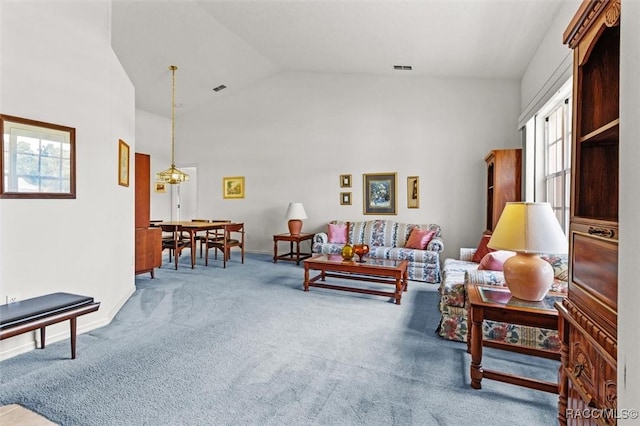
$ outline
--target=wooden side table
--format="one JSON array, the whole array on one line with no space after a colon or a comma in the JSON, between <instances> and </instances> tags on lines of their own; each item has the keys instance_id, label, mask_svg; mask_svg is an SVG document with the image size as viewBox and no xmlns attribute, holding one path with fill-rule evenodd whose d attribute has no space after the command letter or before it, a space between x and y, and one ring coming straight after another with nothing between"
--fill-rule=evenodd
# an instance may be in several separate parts
<instances>
[{"instance_id":1,"label":"wooden side table","mask_svg":"<svg viewBox=\"0 0 640 426\"><path fill-rule=\"evenodd\" d=\"M467 287L469 303L468 319L469 323L468 348L472 358L470 367L471 387L475 389L481 389L481 382L483 378L495 380L553 393L558 393L558 384L482 368L482 354L483 346L490 346L495 348L558 360L560 359L560 351L545 350L496 342L483 341L483 320L491 320L555 330L558 330L558 313L554 306L555 302L560 300L566 295L555 293L549 293L542 302L530 302L511 297L510 293L506 287L486 287L470 284Z\"/></svg>"},{"instance_id":2,"label":"wooden side table","mask_svg":"<svg viewBox=\"0 0 640 426\"><path fill-rule=\"evenodd\" d=\"M314 235L312 234L302 233L298 235L294 235L288 233L284 234L278 234L273 236L274 244L274 252L273 261L275 264L279 260L295 261L298 266L301 259L303 260L312 256L312 253L302 253L300 250L300 242L307 240L311 241ZM290 244L290 248L288 253L282 255L278 255L278 241L288 241ZM296 249L294 252L294 241L296 244Z\"/></svg>"}]
</instances>

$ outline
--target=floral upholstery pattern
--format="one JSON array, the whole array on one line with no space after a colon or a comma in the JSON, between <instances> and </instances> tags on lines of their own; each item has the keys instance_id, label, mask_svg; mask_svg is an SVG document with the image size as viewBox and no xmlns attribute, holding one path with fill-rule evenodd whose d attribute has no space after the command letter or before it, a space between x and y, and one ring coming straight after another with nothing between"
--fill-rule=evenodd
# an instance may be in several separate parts
<instances>
[{"instance_id":1,"label":"floral upholstery pattern","mask_svg":"<svg viewBox=\"0 0 640 426\"><path fill-rule=\"evenodd\" d=\"M461 248L460 253L460 259L445 259L443 267L443 279L439 287L441 319L437 330L440 336L446 339L466 342L468 333L467 314L468 305L467 301L466 284L471 283L486 286L502 286L506 285L502 271L477 270L479 264L471 261L475 248ZM485 320L483 324L484 339L519 345L534 348L553 350L559 350L560 343L557 331L500 322ZM568 262L567 255L542 255L541 257L550 263L554 269L555 278L551 290L559 292L567 292L567 270Z\"/></svg>"},{"instance_id":2,"label":"floral upholstery pattern","mask_svg":"<svg viewBox=\"0 0 640 426\"><path fill-rule=\"evenodd\" d=\"M445 249L440 226L436 224L423 225L398 223L391 220L370 220L358 222L349 222L348 239L349 244L367 244L371 248L368 257L393 260L408 260L408 278L412 280L438 284L441 280L440 253ZM404 247L413 228L433 230L435 234L425 250L406 248ZM327 234L323 231L314 235L312 250L314 253L329 254L340 254L344 244L329 243ZM334 221L330 223L340 224L348 222Z\"/></svg>"}]
</instances>

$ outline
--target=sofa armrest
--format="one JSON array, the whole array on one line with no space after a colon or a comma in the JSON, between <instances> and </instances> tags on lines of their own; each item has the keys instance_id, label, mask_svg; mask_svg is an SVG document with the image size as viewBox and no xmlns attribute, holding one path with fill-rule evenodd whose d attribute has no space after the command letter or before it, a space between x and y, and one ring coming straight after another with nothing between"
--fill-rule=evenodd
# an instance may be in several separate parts
<instances>
[{"instance_id":1,"label":"sofa armrest","mask_svg":"<svg viewBox=\"0 0 640 426\"><path fill-rule=\"evenodd\" d=\"M444 250L444 242L442 238L437 236L433 237L431 241L427 244L426 250L431 251L439 252L443 252Z\"/></svg>"},{"instance_id":2,"label":"sofa armrest","mask_svg":"<svg viewBox=\"0 0 640 426\"><path fill-rule=\"evenodd\" d=\"M323 232L319 232L321 233L316 233L313 238L313 243L326 244L328 241L328 237L327 233Z\"/></svg>"},{"instance_id":3,"label":"sofa armrest","mask_svg":"<svg viewBox=\"0 0 640 426\"><path fill-rule=\"evenodd\" d=\"M476 252L476 248L460 248L460 251L459 260L470 261L472 261L473 256Z\"/></svg>"}]
</instances>

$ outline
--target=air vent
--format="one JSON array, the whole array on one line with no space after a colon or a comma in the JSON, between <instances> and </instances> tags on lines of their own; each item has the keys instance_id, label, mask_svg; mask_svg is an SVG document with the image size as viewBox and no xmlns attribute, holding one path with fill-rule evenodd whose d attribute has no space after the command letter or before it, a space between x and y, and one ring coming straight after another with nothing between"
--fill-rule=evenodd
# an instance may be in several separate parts
<instances>
[{"instance_id":1,"label":"air vent","mask_svg":"<svg viewBox=\"0 0 640 426\"><path fill-rule=\"evenodd\" d=\"M403 70L405 71L412 70L412 66L408 65L395 65L393 66L394 70Z\"/></svg>"},{"instance_id":2,"label":"air vent","mask_svg":"<svg viewBox=\"0 0 640 426\"><path fill-rule=\"evenodd\" d=\"M224 85L220 85L218 86L214 88L213 87L213 91L218 92L226 88L226 86Z\"/></svg>"}]
</instances>

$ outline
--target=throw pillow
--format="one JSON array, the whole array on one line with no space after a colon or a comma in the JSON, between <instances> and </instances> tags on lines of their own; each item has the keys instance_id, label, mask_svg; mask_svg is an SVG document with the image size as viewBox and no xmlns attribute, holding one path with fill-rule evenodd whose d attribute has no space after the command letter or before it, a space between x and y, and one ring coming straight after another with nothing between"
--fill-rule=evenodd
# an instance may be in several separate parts
<instances>
[{"instance_id":1,"label":"throw pillow","mask_svg":"<svg viewBox=\"0 0 640 426\"><path fill-rule=\"evenodd\" d=\"M477 270L503 271L503 266L505 261L516 254L515 252L502 250L497 250L499 251L494 251L487 254L483 257Z\"/></svg>"},{"instance_id":2,"label":"throw pillow","mask_svg":"<svg viewBox=\"0 0 640 426\"><path fill-rule=\"evenodd\" d=\"M425 249L430 241L434 238L435 232L431 230L424 229L414 228L411 232L407 241L405 244L405 248L420 249Z\"/></svg>"},{"instance_id":3,"label":"throw pillow","mask_svg":"<svg viewBox=\"0 0 640 426\"><path fill-rule=\"evenodd\" d=\"M342 244L346 244L347 240L347 224L328 224L328 242L331 243Z\"/></svg>"},{"instance_id":4,"label":"throw pillow","mask_svg":"<svg viewBox=\"0 0 640 426\"><path fill-rule=\"evenodd\" d=\"M473 256L472 259L473 262L480 263L484 256L490 252L495 251L487 247L487 245L491 237L491 234L483 234L483 235Z\"/></svg>"}]
</instances>

